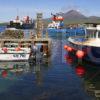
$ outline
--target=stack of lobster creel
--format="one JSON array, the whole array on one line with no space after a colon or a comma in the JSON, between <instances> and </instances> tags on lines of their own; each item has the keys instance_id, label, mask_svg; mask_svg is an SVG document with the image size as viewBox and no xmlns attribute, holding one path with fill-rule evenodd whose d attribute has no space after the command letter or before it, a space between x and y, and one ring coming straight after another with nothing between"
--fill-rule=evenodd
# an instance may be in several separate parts
<instances>
[{"instance_id":1,"label":"stack of lobster creel","mask_svg":"<svg viewBox=\"0 0 100 100\"><path fill-rule=\"evenodd\" d=\"M20 30L6 30L2 35L3 38L9 37L7 38L16 38L21 39L19 38L24 38L24 32Z\"/></svg>"}]
</instances>

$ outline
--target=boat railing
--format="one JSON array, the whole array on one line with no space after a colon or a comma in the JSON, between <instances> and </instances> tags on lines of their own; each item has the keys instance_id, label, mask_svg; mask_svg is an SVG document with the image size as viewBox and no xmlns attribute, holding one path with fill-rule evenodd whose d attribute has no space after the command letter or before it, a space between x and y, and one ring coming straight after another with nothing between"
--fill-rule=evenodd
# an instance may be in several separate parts
<instances>
[{"instance_id":1,"label":"boat railing","mask_svg":"<svg viewBox=\"0 0 100 100\"><path fill-rule=\"evenodd\" d=\"M86 37L90 39L94 39L97 38L95 39L100 38L100 29L93 30L89 29L87 29L87 32Z\"/></svg>"}]
</instances>

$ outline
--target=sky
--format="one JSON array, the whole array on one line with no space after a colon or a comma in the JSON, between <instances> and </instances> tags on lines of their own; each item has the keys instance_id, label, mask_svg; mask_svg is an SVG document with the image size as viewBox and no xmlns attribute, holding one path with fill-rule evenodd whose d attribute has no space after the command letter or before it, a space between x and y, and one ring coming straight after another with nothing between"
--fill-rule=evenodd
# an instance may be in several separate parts
<instances>
[{"instance_id":1,"label":"sky","mask_svg":"<svg viewBox=\"0 0 100 100\"><path fill-rule=\"evenodd\" d=\"M51 16L51 12L54 13L62 12L66 12L73 9L80 11L81 13L87 16L100 16L100 0L0 0L0 22L5 22L15 19L17 15L19 15L21 19L22 18L25 16L29 15L31 17L35 19L36 17L36 13L41 12L43 13L43 17L46 18L50 17Z\"/></svg>"}]
</instances>

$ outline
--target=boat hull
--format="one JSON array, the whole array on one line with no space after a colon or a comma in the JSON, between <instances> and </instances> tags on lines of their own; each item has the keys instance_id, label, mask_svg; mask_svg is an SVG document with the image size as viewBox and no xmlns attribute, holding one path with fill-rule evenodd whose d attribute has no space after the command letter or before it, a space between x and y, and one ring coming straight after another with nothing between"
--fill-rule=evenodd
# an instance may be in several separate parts
<instances>
[{"instance_id":1,"label":"boat hull","mask_svg":"<svg viewBox=\"0 0 100 100\"><path fill-rule=\"evenodd\" d=\"M66 29L61 29L51 28L46 29L49 31L47 32L59 32L66 33Z\"/></svg>"},{"instance_id":2,"label":"boat hull","mask_svg":"<svg viewBox=\"0 0 100 100\"><path fill-rule=\"evenodd\" d=\"M72 47L73 49L74 47L75 53L72 54L76 54L77 49L78 50L80 50L84 51L85 55L83 58L85 60L91 62L95 64L99 64L100 66L100 47L91 46L79 45L73 43L69 41L68 40L68 45Z\"/></svg>"},{"instance_id":3,"label":"boat hull","mask_svg":"<svg viewBox=\"0 0 100 100\"><path fill-rule=\"evenodd\" d=\"M83 47L87 49L85 50L87 54L86 55L84 58L86 60L92 62L96 64L100 64L100 47L95 47L89 46L85 46Z\"/></svg>"},{"instance_id":4,"label":"boat hull","mask_svg":"<svg viewBox=\"0 0 100 100\"><path fill-rule=\"evenodd\" d=\"M19 23L17 24L14 23L14 24L7 25L7 28L11 28L22 29L34 29L34 23L26 24L24 24L20 25Z\"/></svg>"},{"instance_id":5,"label":"boat hull","mask_svg":"<svg viewBox=\"0 0 100 100\"><path fill-rule=\"evenodd\" d=\"M5 53L7 54L0 54L0 61L27 61L29 59L30 55L31 54L23 54L25 53L21 54L23 53L17 54L18 53L14 54L9 54Z\"/></svg>"}]
</instances>

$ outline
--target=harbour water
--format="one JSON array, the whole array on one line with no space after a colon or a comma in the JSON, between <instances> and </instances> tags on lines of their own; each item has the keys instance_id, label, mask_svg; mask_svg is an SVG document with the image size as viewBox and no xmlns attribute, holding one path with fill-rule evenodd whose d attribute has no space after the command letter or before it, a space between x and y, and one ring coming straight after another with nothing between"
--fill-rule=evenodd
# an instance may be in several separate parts
<instances>
[{"instance_id":1,"label":"harbour water","mask_svg":"<svg viewBox=\"0 0 100 100\"><path fill-rule=\"evenodd\" d=\"M50 35L50 37L52 40L52 53L51 57L43 59L42 60L42 61L36 63L22 62L0 62L0 100L99 100L99 99L96 94L96 90L99 90L100 92L100 85L99 87L100 81L100 67L86 62L83 62L81 66L81 70L83 70L83 74L80 75L77 70L79 69L78 64L75 60L73 56L72 58L67 52L65 52L63 48L64 44L66 44L66 39L64 35L59 33L58 33L54 36ZM65 59L65 56L67 56L67 59Z\"/></svg>"}]
</instances>

